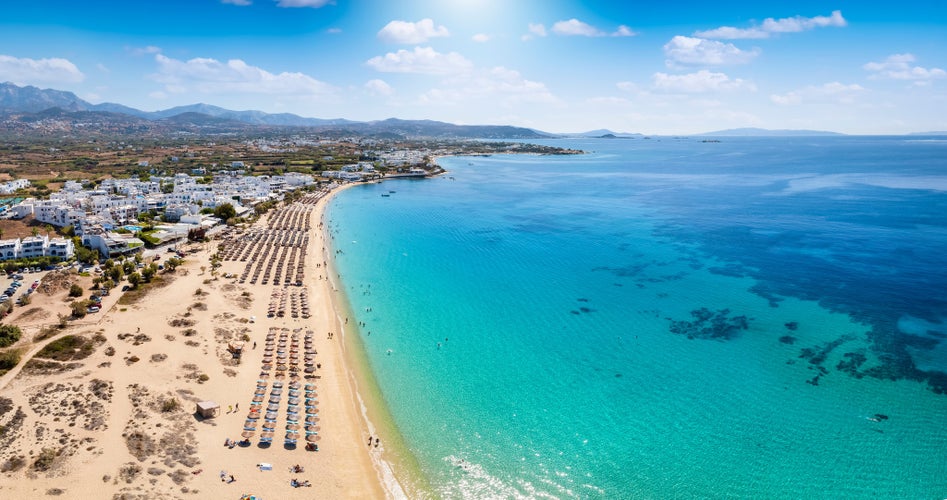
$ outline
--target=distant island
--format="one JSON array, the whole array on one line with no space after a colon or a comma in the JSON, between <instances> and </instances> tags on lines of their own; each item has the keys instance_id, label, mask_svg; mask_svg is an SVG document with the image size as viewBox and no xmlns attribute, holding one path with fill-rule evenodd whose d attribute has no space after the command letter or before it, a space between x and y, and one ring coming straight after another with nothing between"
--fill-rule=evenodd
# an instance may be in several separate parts
<instances>
[{"instance_id":1,"label":"distant island","mask_svg":"<svg viewBox=\"0 0 947 500\"><path fill-rule=\"evenodd\" d=\"M774 130L759 128L735 128L697 134L699 136L734 137L793 137L816 136L840 136L847 135L836 132L811 130Z\"/></svg>"}]
</instances>

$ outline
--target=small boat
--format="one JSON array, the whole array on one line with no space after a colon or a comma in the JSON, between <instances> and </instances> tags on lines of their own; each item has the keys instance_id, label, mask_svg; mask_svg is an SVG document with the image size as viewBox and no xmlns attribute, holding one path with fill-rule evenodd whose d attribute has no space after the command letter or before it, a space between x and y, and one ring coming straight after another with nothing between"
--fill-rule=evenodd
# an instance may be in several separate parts
<instances>
[{"instance_id":1,"label":"small boat","mask_svg":"<svg viewBox=\"0 0 947 500\"><path fill-rule=\"evenodd\" d=\"M390 194L381 194L382 197L390 197Z\"/></svg>"},{"instance_id":2,"label":"small boat","mask_svg":"<svg viewBox=\"0 0 947 500\"><path fill-rule=\"evenodd\" d=\"M390 190L389 193L396 193L396 191L392 190Z\"/></svg>"}]
</instances>

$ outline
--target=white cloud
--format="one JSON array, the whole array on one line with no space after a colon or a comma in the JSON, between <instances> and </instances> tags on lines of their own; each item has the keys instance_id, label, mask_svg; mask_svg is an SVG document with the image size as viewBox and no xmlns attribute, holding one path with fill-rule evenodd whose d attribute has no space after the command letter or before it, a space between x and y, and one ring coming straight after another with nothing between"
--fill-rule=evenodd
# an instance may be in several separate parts
<instances>
[{"instance_id":1,"label":"white cloud","mask_svg":"<svg viewBox=\"0 0 947 500\"><path fill-rule=\"evenodd\" d=\"M277 0L277 5L280 7L306 7L319 8L329 4L334 4L334 0Z\"/></svg>"},{"instance_id":2,"label":"white cloud","mask_svg":"<svg viewBox=\"0 0 947 500\"><path fill-rule=\"evenodd\" d=\"M421 96L420 103L426 105L457 105L474 102L481 103L488 103L505 107L512 107L522 103L531 103L552 104L559 101L543 83L525 79L519 72L503 67L495 67L489 70L475 71L462 77L450 78L441 83L441 87L429 90Z\"/></svg>"},{"instance_id":3,"label":"white cloud","mask_svg":"<svg viewBox=\"0 0 947 500\"><path fill-rule=\"evenodd\" d=\"M417 22L411 22L396 20L390 22L378 32L377 37L383 41L390 43L411 44L417 44L427 42L430 38L450 36L448 30L443 26L439 26L435 27L433 20L428 17Z\"/></svg>"},{"instance_id":4,"label":"white cloud","mask_svg":"<svg viewBox=\"0 0 947 500\"><path fill-rule=\"evenodd\" d=\"M476 34L471 37L472 41L480 43L484 43L490 41L491 37L488 35L483 33L480 33Z\"/></svg>"},{"instance_id":5,"label":"white cloud","mask_svg":"<svg viewBox=\"0 0 947 500\"><path fill-rule=\"evenodd\" d=\"M521 37L524 41L532 39L534 36L543 37L548 36L544 25L540 24L528 23L528 34L526 34Z\"/></svg>"},{"instance_id":6,"label":"white cloud","mask_svg":"<svg viewBox=\"0 0 947 500\"><path fill-rule=\"evenodd\" d=\"M38 83L77 83L83 81L85 76L73 63L66 59L60 58L47 58L41 59L21 58L5 55L0 55L0 81L8 81L20 85Z\"/></svg>"},{"instance_id":7,"label":"white cloud","mask_svg":"<svg viewBox=\"0 0 947 500\"><path fill-rule=\"evenodd\" d=\"M748 28L740 28L725 26L711 30L695 32L695 36L703 38L722 39L754 39L769 38L772 34L801 32L820 27L843 27L847 25L847 21L842 16L841 11L837 10L832 12L830 16L817 16L809 18L800 16L779 19L769 18L765 19L761 25Z\"/></svg>"},{"instance_id":8,"label":"white cloud","mask_svg":"<svg viewBox=\"0 0 947 500\"><path fill-rule=\"evenodd\" d=\"M154 46L149 45L144 47L126 47L127 51L136 56L155 54L161 53L162 49L160 47Z\"/></svg>"},{"instance_id":9,"label":"white cloud","mask_svg":"<svg viewBox=\"0 0 947 500\"><path fill-rule=\"evenodd\" d=\"M340 28L330 28L326 30L326 33L331 34L338 34L342 33L342 29Z\"/></svg>"},{"instance_id":10,"label":"white cloud","mask_svg":"<svg viewBox=\"0 0 947 500\"><path fill-rule=\"evenodd\" d=\"M158 54L154 57L158 64L158 73L151 76L152 79L165 85L165 91L172 93L195 92L209 93L220 92L241 92L263 94L317 95L332 93L331 86L302 73L283 72L278 74L271 73L258 67L252 66L239 59L233 59L223 62L208 58L196 58L185 61L177 60Z\"/></svg>"},{"instance_id":11,"label":"white cloud","mask_svg":"<svg viewBox=\"0 0 947 500\"><path fill-rule=\"evenodd\" d=\"M628 37L638 35L628 27L624 25L620 25L617 29L611 36L622 37Z\"/></svg>"},{"instance_id":12,"label":"white cloud","mask_svg":"<svg viewBox=\"0 0 947 500\"><path fill-rule=\"evenodd\" d=\"M387 83L380 79L373 79L369 81L363 86L368 90L368 92L373 95L377 95L388 96L393 94L394 92L393 88Z\"/></svg>"},{"instance_id":13,"label":"white cloud","mask_svg":"<svg viewBox=\"0 0 947 500\"><path fill-rule=\"evenodd\" d=\"M888 57L883 62L870 62L864 65L863 69L872 72L871 79L883 78L899 80L910 80L915 81L915 84L922 84L927 83L931 80L947 76L947 72L939 68L926 68L913 65L916 59L915 56L909 53L903 54L895 54Z\"/></svg>"},{"instance_id":14,"label":"white cloud","mask_svg":"<svg viewBox=\"0 0 947 500\"><path fill-rule=\"evenodd\" d=\"M566 21L559 21L553 24L552 28L552 32L559 35L572 36L585 36L590 37L603 36L606 34L592 26L577 19L574 18Z\"/></svg>"},{"instance_id":15,"label":"white cloud","mask_svg":"<svg viewBox=\"0 0 947 500\"><path fill-rule=\"evenodd\" d=\"M112 71L109 68L102 63L98 63L97 65L96 63L96 68L103 73L109 74Z\"/></svg>"},{"instance_id":16,"label":"white cloud","mask_svg":"<svg viewBox=\"0 0 947 500\"><path fill-rule=\"evenodd\" d=\"M474 66L471 62L458 53L452 52L445 54L439 53L430 47L415 47L412 52L402 49L395 53L388 53L383 56L377 56L366 61L366 65L378 71L385 72L431 74L448 74L463 73L468 71Z\"/></svg>"},{"instance_id":17,"label":"white cloud","mask_svg":"<svg viewBox=\"0 0 947 500\"><path fill-rule=\"evenodd\" d=\"M247 6L252 4L253 3L249 0L221 0L221 3L225 4L229 4L241 6Z\"/></svg>"},{"instance_id":18,"label":"white cloud","mask_svg":"<svg viewBox=\"0 0 947 500\"><path fill-rule=\"evenodd\" d=\"M769 97L773 103L786 106L802 104L804 102L832 102L846 104L854 102L855 98L858 94L862 93L867 89L857 84L843 84L839 82L832 82L817 86L808 86L804 88L788 92L784 94L774 94Z\"/></svg>"},{"instance_id":19,"label":"white cloud","mask_svg":"<svg viewBox=\"0 0 947 500\"><path fill-rule=\"evenodd\" d=\"M663 48L665 54L668 58L667 62L668 66L683 65L728 65L748 63L759 54L759 50L745 51L738 48L732 44L717 41L678 35L672 38Z\"/></svg>"},{"instance_id":20,"label":"white cloud","mask_svg":"<svg viewBox=\"0 0 947 500\"><path fill-rule=\"evenodd\" d=\"M725 73L711 72L707 70L701 70L694 73L679 75L672 75L658 72L653 75L653 85L656 90L674 93L692 93L715 92L739 90L756 91L754 83L739 79L730 79Z\"/></svg>"},{"instance_id":21,"label":"white cloud","mask_svg":"<svg viewBox=\"0 0 947 500\"><path fill-rule=\"evenodd\" d=\"M149 97L153 99L158 99L160 100L167 99L168 95L165 92L161 91L153 91L148 94Z\"/></svg>"},{"instance_id":22,"label":"white cloud","mask_svg":"<svg viewBox=\"0 0 947 500\"><path fill-rule=\"evenodd\" d=\"M616 83L616 87L623 91L630 92L636 92L640 89L635 83L628 81L625 81Z\"/></svg>"},{"instance_id":23,"label":"white cloud","mask_svg":"<svg viewBox=\"0 0 947 500\"><path fill-rule=\"evenodd\" d=\"M785 18L777 20L770 18L764 20L762 27L765 31L773 33L784 33L799 32L813 29L819 27L843 27L847 25L847 21L842 16L840 10L835 10L828 16L817 16L810 18L798 16L790 18Z\"/></svg>"}]
</instances>

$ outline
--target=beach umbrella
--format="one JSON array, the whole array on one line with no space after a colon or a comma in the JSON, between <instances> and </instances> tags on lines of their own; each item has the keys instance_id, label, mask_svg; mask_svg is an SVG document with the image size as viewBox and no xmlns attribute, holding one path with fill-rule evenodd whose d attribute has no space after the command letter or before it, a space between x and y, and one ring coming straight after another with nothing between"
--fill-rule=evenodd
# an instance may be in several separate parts
<instances>
[{"instance_id":1,"label":"beach umbrella","mask_svg":"<svg viewBox=\"0 0 947 500\"><path fill-rule=\"evenodd\" d=\"M273 388L271 391L271 396L274 395L276 395L277 396L282 394L282 388Z\"/></svg>"},{"instance_id":2,"label":"beach umbrella","mask_svg":"<svg viewBox=\"0 0 947 500\"><path fill-rule=\"evenodd\" d=\"M314 434L308 434L305 438L307 442L313 443L321 440L321 436Z\"/></svg>"},{"instance_id":3,"label":"beach umbrella","mask_svg":"<svg viewBox=\"0 0 947 500\"><path fill-rule=\"evenodd\" d=\"M255 435L255 431L250 430L246 430L241 434L244 438L248 439L254 436Z\"/></svg>"},{"instance_id":4,"label":"beach umbrella","mask_svg":"<svg viewBox=\"0 0 947 500\"><path fill-rule=\"evenodd\" d=\"M313 415L317 414L317 408L314 406L307 406L306 409L306 414L309 415Z\"/></svg>"},{"instance_id":5,"label":"beach umbrella","mask_svg":"<svg viewBox=\"0 0 947 500\"><path fill-rule=\"evenodd\" d=\"M277 381L273 383L273 387L278 389L283 387L283 382L279 381Z\"/></svg>"},{"instance_id":6,"label":"beach umbrella","mask_svg":"<svg viewBox=\"0 0 947 500\"><path fill-rule=\"evenodd\" d=\"M304 370L305 373L310 374L314 373L315 371L316 370L314 366L306 366L306 368Z\"/></svg>"},{"instance_id":7,"label":"beach umbrella","mask_svg":"<svg viewBox=\"0 0 947 500\"><path fill-rule=\"evenodd\" d=\"M272 411L266 413L265 418L269 420L275 420L278 416L278 412Z\"/></svg>"},{"instance_id":8,"label":"beach umbrella","mask_svg":"<svg viewBox=\"0 0 947 500\"><path fill-rule=\"evenodd\" d=\"M293 405L298 405L300 401L299 402L299 398L289 398L288 400L288 404Z\"/></svg>"},{"instance_id":9,"label":"beach umbrella","mask_svg":"<svg viewBox=\"0 0 947 500\"><path fill-rule=\"evenodd\" d=\"M277 395L278 396L272 396L269 398L269 402L272 403L278 403L281 401L281 397Z\"/></svg>"},{"instance_id":10,"label":"beach umbrella","mask_svg":"<svg viewBox=\"0 0 947 500\"><path fill-rule=\"evenodd\" d=\"M257 394L259 395L255 395L252 400L253 402L258 403L262 402L264 399L264 395L262 394Z\"/></svg>"},{"instance_id":11,"label":"beach umbrella","mask_svg":"<svg viewBox=\"0 0 947 500\"><path fill-rule=\"evenodd\" d=\"M300 427L298 424L294 423L291 423L286 425L286 429L289 430L293 431L297 431L301 428Z\"/></svg>"},{"instance_id":12,"label":"beach umbrella","mask_svg":"<svg viewBox=\"0 0 947 500\"><path fill-rule=\"evenodd\" d=\"M275 403L272 403L267 406L267 410L270 411L278 411L279 407L279 405Z\"/></svg>"},{"instance_id":13,"label":"beach umbrella","mask_svg":"<svg viewBox=\"0 0 947 500\"><path fill-rule=\"evenodd\" d=\"M262 426L263 429L272 431L275 427L275 423L269 422L264 422Z\"/></svg>"},{"instance_id":14,"label":"beach umbrella","mask_svg":"<svg viewBox=\"0 0 947 500\"><path fill-rule=\"evenodd\" d=\"M304 386L307 391L309 390L313 390L316 388L316 384L312 383L306 383L305 386Z\"/></svg>"}]
</instances>

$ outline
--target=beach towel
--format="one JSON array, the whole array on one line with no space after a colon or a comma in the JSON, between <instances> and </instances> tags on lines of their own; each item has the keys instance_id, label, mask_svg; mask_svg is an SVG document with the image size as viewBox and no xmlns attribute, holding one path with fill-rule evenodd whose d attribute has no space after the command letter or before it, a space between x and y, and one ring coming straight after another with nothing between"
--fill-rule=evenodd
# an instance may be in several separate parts
<instances>
[{"instance_id":1,"label":"beach towel","mask_svg":"<svg viewBox=\"0 0 947 500\"><path fill-rule=\"evenodd\" d=\"M273 468L272 464L266 463L262 463L258 464L258 468L259 467L261 471L268 470L272 470Z\"/></svg>"}]
</instances>

